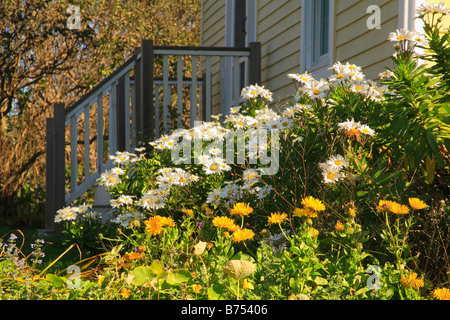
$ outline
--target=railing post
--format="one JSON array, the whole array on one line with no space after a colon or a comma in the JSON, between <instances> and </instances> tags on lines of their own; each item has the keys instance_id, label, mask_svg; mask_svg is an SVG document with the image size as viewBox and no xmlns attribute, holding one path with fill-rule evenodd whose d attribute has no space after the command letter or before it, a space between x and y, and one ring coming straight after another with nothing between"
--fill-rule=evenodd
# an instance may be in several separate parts
<instances>
[{"instance_id":1,"label":"railing post","mask_svg":"<svg viewBox=\"0 0 450 320\"><path fill-rule=\"evenodd\" d=\"M56 203L55 196L55 174L54 170L55 164L55 152L54 139L55 135L54 130L54 118L47 118L46 121L46 193L45 216L45 231L53 231L55 226L54 220Z\"/></svg>"},{"instance_id":2,"label":"railing post","mask_svg":"<svg viewBox=\"0 0 450 320\"><path fill-rule=\"evenodd\" d=\"M65 104L55 104L54 109L54 119L55 145L54 149L55 155L54 159L55 187L55 212L65 206ZM55 233L59 233L60 229L55 225Z\"/></svg>"},{"instance_id":3,"label":"railing post","mask_svg":"<svg viewBox=\"0 0 450 320\"><path fill-rule=\"evenodd\" d=\"M54 118L48 118L46 124L46 145L46 201L45 224L45 232L53 232L59 235L61 228L55 224L54 219L57 211L65 206L65 201L65 104L54 104Z\"/></svg>"},{"instance_id":4,"label":"railing post","mask_svg":"<svg viewBox=\"0 0 450 320\"><path fill-rule=\"evenodd\" d=\"M259 42L252 42L249 44L250 52L249 62L248 73L249 71L248 76L249 84L261 84L261 43Z\"/></svg>"},{"instance_id":5,"label":"railing post","mask_svg":"<svg viewBox=\"0 0 450 320\"><path fill-rule=\"evenodd\" d=\"M141 90L142 86L141 81L141 74L142 54L140 59L138 59L138 55L141 51L141 47L136 47L134 52L136 59L134 69L134 79L135 83L134 88L135 109L135 113L133 117L135 121L134 129L135 128L134 134L136 140L136 144L138 138L143 138L141 137L143 130L143 116L141 96Z\"/></svg>"},{"instance_id":6,"label":"railing post","mask_svg":"<svg viewBox=\"0 0 450 320\"><path fill-rule=\"evenodd\" d=\"M125 76L119 77L116 93L116 99L117 103L116 110L116 124L111 124L116 126L117 142L117 151L126 151L125 132L125 123L126 119L125 108ZM128 116L128 122L129 120L129 114Z\"/></svg>"},{"instance_id":7,"label":"railing post","mask_svg":"<svg viewBox=\"0 0 450 320\"><path fill-rule=\"evenodd\" d=\"M140 75L140 92L141 98L140 100L142 108L143 128L143 138L153 140L155 132L154 133L156 119L154 119L153 90L153 73L154 65L153 40L143 40L141 46L141 59L140 68L141 66Z\"/></svg>"}]
</instances>

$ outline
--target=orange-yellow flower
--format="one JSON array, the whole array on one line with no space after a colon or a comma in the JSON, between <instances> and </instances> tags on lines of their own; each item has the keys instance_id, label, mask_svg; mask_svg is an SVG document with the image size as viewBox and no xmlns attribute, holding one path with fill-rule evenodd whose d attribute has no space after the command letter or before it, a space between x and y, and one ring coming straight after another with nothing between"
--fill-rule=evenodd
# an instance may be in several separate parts
<instances>
[{"instance_id":1,"label":"orange-yellow flower","mask_svg":"<svg viewBox=\"0 0 450 320\"><path fill-rule=\"evenodd\" d=\"M253 290L254 288L253 284L246 279L243 282L242 289L244 290L248 289Z\"/></svg>"},{"instance_id":2,"label":"orange-yellow flower","mask_svg":"<svg viewBox=\"0 0 450 320\"><path fill-rule=\"evenodd\" d=\"M235 203L232 209L230 209L230 214L234 215L234 214L242 216L246 216L253 212L253 208L250 207L250 205L243 203Z\"/></svg>"},{"instance_id":3,"label":"orange-yellow flower","mask_svg":"<svg viewBox=\"0 0 450 320\"><path fill-rule=\"evenodd\" d=\"M409 204L411 208L418 210L426 208L427 206L424 202L417 198L409 198Z\"/></svg>"},{"instance_id":4,"label":"orange-yellow flower","mask_svg":"<svg viewBox=\"0 0 450 320\"><path fill-rule=\"evenodd\" d=\"M236 230L233 234L232 239L233 242L240 242L248 240L253 239L254 235L255 235L253 231L249 229L238 229L240 230Z\"/></svg>"},{"instance_id":5,"label":"orange-yellow flower","mask_svg":"<svg viewBox=\"0 0 450 320\"><path fill-rule=\"evenodd\" d=\"M440 300L450 300L450 290L446 288L438 288L433 291L433 297Z\"/></svg>"},{"instance_id":6,"label":"orange-yellow flower","mask_svg":"<svg viewBox=\"0 0 450 320\"><path fill-rule=\"evenodd\" d=\"M350 216L354 217L355 215L356 217L356 213L354 209L353 208L349 208L348 211Z\"/></svg>"},{"instance_id":7,"label":"orange-yellow flower","mask_svg":"<svg viewBox=\"0 0 450 320\"><path fill-rule=\"evenodd\" d=\"M318 237L319 231L316 229L311 227L308 232L308 235L312 238L316 237L317 235Z\"/></svg>"},{"instance_id":8,"label":"orange-yellow flower","mask_svg":"<svg viewBox=\"0 0 450 320\"><path fill-rule=\"evenodd\" d=\"M122 287L121 292L122 297L126 298L125 299L129 298L131 291L129 289L123 288Z\"/></svg>"},{"instance_id":9,"label":"orange-yellow flower","mask_svg":"<svg viewBox=\"0 0 450 320\"><path fill-rule=\"evenodd\" d=\"M390 209L393 205L394 203L395 205L395 202L388 200L380 200L378 206L377 205L377 210L382 210L386 209L390 210Z\"/></svg>"},{"instance_id":10,"label":"orange-yellow flower","mask_svg":"<svg viewBox=\"0 0 450 320\"><path fill-rule=\"evenodd\" d=\"M417 278L417 273L410 273L407 279L405 276L402 276L401 278L401 282L404 286L408 288L412 288L416 289L424 286L424 282L421 278Z\"/></svg>"},{"instance_id":11,"label":"orange-yellow flower","mask_svg":"<svg viewBox=\"0 0 450 320\"><path fill-rule=\"evenodd\" d=\"M127 262L134 260L140 259L144 257L145 255L144 250L145 252L145 248L144 246L140 246L135 250L125 254L124 256L124 260Z\"/></svg>"},{"instance_id":12,"label":"orange-yellow flower","mask_svg":"<svg viewBox=\"0 0 450 320\"><path fill-rule=\"evenodd\" d=\"M201 285L195 284L192 286L192 288L195 293L199 293L201 289Z\"/></svg>"},{"instance_id":13,"label":"orange-yellow flower","mask_svg":"<svg viewBox=\"0 0 450 320\"><path fill-rule=\"evenodd\" d=\"M163 227L165 226L169 226L171 227L175 226L175 225L174 221L170 218L164 217L158 215L150 218L148 220L144 221L145 227L146 225L146 231L149 235L153 236L154 235L158 235L163 231Z\"/></svg>"},{"instance_id":14,"label":"orange-yellow flower","mask_svg":"<svg viewBox=\"0 0 450 320\"><path fill-rule=\"evenodd\" d=\"M160 217L161 220L164 227L165 226L174 227L175 225L175 223L173 219L166 217Z\"/></svg>"},{"instance_id":15,"label":"orange-yellow flower","mask_svg":"<svg viewBox=\"0 0 450 320\"><path fill-rule=\"evenodd\" d=\"M307 197L302 200L302 205L303 203L304 207L309 208L315 211L321 211L325 210L325 206L321 200L313 198L314 197L311 196Z\"/></svg>"},{"instance_id":16,"label":"orange-yellow flower","mask_svg":"<svg viewBox=\"0 0 450 320\"><path fill-rule=\"evenodd\" d=\"M344 230L345 228L345 226L338 220L335 226L335 230L336 232L340 232Z\"/></svg>"},{"instance_id":17,"label":"orange-yellow flower","mask_svg":"<svg viewBox=\"0 0 450 320\"><path fill-rule=\"evenodd\" d=\"M380 200L377 209L380 210L386 209L396 214L406 214L409 212L409 208L406 206L393 201L387 200Z\"/></svg>"},{"instance_id":18,"label":"orange-yellow flower","mask_svg":"<svg viewBox=\"0 0 450 320\"><path fill-rule=\"evenodd\" d=\"M215 217L212 222L214 226L224 228L231 232L233 232L239 229L239 228L232 219L224 216L219 216L221 217Z\"/></svg>"},{"instance_id":19,"label":"orange-yellow flower","mask_svg":"<svg viewBox=\"0 0 450 320\"><path fill-rule=\"evenodd\" d=\"M105 276L103 275L99 275L97 281L98 279L98 284L100 287L105 279Z\"/></svg>"},{"instance_id":20,"label":"orange-yellow flower","mask_svg":"<svg viewBox=\"0 0 450 320\"><path fill-rule=\"evenodd\" d=\"M406 214L409 213L409 208L407 206L396 203L393 203L390 209L389 210L393 213L400 215Z\"/></svg>"},{"instance_id":21,"label":"orange-yellow flower","mask_svg":"<svg viewBox=\"0 0 450 320\"><path fill-rule=\"evenodd\" d=\"M287 215L286 213L282 213L276 212L278 213L271 213L271 215L268 219L268 223L269 225L274 224L280 224L286 220L287 220Z\"/></svg>"},{"instance_id":22,"label":"orange-yellow flower","mask_svg":"<svg viewBox=\"0 0 450 320\"><path fill-rule=\"evenodd\" d=\"M317 213L309 208L295 208L293 212L293 215L301 218L313 218L317 217Z\"/></svg>"},{"instance_id":23,"label":"orange-yellow flower","mask_svg":"<svg viewBox=\"0 0 450 320\"><path fill-rule=\"evenodd\" d=\"M194 213L192 209L187 209L183 208L181 211L189 216L192 216Z\"/></svg>"}]
</instances>

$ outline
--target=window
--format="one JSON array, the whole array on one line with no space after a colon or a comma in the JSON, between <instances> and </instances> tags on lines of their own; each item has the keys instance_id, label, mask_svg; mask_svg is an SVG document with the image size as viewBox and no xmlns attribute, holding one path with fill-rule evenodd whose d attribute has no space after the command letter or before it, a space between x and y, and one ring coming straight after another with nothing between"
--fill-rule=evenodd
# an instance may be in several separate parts
<instances>
[{"instance_id":1,"label":"window","mask_svg":"<svg viewBox=\"0 0 450 320\"><path fill-rule=\"evenodd\" d=\"M326 69L332 64L332 23L334 8L334 1L326 0L302 0L302 18L301 22L302 26L302 45L301 49L302 55L301 67L302 71L307 71L314 72L321 75L326 73Z\"/></svg>"}]
</instances>

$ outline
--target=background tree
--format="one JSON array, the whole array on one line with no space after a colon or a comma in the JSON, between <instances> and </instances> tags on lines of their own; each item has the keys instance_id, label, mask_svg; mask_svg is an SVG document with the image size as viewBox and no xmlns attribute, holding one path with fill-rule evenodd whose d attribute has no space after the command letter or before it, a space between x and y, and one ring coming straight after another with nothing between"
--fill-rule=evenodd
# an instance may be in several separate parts
<instances>
[{"instance_id":1,"label":"background tree","mask_svg":"<svg viewBox=\"0 0 450 320\"><path fill-rule=\"evenodd\" d=\"M39 224L42 217L45 170L45 119L52 116L53 103L60 102L70 105L133 54L135 47L139 46L142 39L153 39L155 45L199 45L200 0L169 1L157 0L128 0L124 1L98 0L62 1L40 0L21 1L5 0L0 3L0 149L0 162L2 166L0 173L0 223L12 225ZM80 7L80 22L78 28L68 28L67 22L72 13L66 10L71 4Z\"/></svg>"}]
</instances>

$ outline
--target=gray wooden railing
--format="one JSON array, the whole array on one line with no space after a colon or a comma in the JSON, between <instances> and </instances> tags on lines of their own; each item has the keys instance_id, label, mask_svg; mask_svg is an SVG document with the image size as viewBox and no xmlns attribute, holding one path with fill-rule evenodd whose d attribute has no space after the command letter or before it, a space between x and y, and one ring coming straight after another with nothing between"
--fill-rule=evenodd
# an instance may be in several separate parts
<instances>
[{"instance_id":1,"label":"gray wooden railing","mask_svg":"<svg viewBox=\"0 0 450 320\"><path fill-rule=\"evenodd\" d=\"M48 233L58 229L53 220L57 210L72 203L94 185L102 173L113 165L109 157L119 151L133 151L139 141L150 141L176 127L186 126L181 117L189 112L187 126L192 126L196 120L210 121L212 112L212 98L218 87L219 93L219 112L225 115L231 106L239 104L240 88L240 64L242 59L247 59L248 84L260 83L261 78L260 43L253 43L247 48L154 46L152 40L143 40L140 47L135 49L134 55L86 94L67 109L64 104L54 104L54 117L47 119L46 190L46 211L45 228ZM70 160L70 181L66 184L66 157ZM170 106L177 111L176 119L171 118ZM91 164L91 152L96 150L96 162ZM227 76L233 78L232 85L228 86L226 80ZM84 164L81 179L79 171L79 162ZM225 97L233 97L231 105L227 105ZM219 85L213 86L213 76L218 78ZM66 145L70 146L70 152L66 152ZM189 111L184 107L189 101ZM96 121L96 126L91 126L91 121ZM175 72L169 72L170 66ZM70 138L66 140L66 131ZM109 130L106 135L106 124ZM92 146L95 141L96 149ZM107 110L104 114L107 103Z\"/></svg>"}]
</instances>

